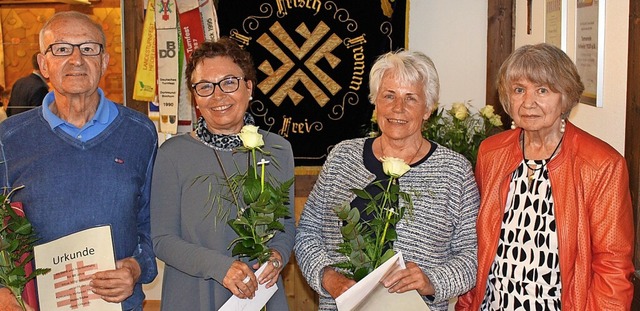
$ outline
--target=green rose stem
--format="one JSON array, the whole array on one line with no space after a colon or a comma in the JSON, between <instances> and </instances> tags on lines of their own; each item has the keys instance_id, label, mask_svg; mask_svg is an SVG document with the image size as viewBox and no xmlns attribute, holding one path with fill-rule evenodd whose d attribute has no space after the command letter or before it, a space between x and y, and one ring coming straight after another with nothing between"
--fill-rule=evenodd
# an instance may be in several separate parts
<instances>
[{"instance_id":1,"label":"green rose stem","mask_svg":"<svg viewBox=\"0 0 640 311\"><path fill-rule=\"evenodd\" d=\"M253 167L256 168L257 168L256 160L255 149L256 148L252 148L251 151L252 159L253 163ZM257 171L258 170L254 169L254 177L257 178Z\"/></svg>"},{"instance_id":2,"label":"green rose stem","mask_svg":"<svg viewBox=\"0 0 640 311\"><path fill-rule=\"evenodd\" d=\"M261 167L261 189L260 193L263 193L264 189L265 175L265 165L270 162L263 159L259 162L256 162L256 148L251 148L251 154L254 170L254 177L257 178L257 165L259 164ZM262 244L262 239L257 233L254 226L250 228L254 241L258 241L258 244ZM263 311L267 311L266 304L262 309ZM259 260L260 264L264 264L264 263Z\"/></svg>"},{"instance_id":3,"label":"green rose stem","mask_svg":"<svg viewBox=\"0 0 640 311\"><path fill-rule=\"evenodd\" d=\"M264 159L260 159L262 160L256 164L262 165L261 166L261 194L264 190L265 176L265 165L269 163L270 162Z\"/></svg>"},{"instance_id":4,"label":"green rose stem","mask_svg":"<svg viewBox=\"0 0 640 311\"><path fill-rule=\"evenodd\" d=\"M384 228L382 234L377 251L377 261L379 261L381 256L384 243L390 220L393 213L392 209L386 209L387 215ZM383 197L383 202L381 206L382 210L385 210L385 207L388 200L388 195L391 186L395 179L396 178L390 177L389 184L388 182L387 188ZM376 262L374 269L378 267L382 263Z\"/></svg>"}]
</instances>

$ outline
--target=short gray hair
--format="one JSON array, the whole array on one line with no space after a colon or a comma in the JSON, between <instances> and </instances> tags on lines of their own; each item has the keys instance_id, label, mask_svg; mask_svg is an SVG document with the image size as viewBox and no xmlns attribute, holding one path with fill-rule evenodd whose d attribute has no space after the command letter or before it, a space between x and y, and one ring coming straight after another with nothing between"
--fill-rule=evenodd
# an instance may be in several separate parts
<instances>
[{"instance_id":1,"label":"short gray hair","mask_svg":"<svg viewBox=\"0 0 640 311\"><path fill-rule=\"evenodd\" d=\"M369 84L370 91L369 98L370 102L374 103L377 97L382 78L386 72L391 71L403 82L408 83L422 83L425 92L427 111L432 112L436 106L439 100L439 77L435 66L432 60L422 52L414 51L399 50L394 52L389 52L380 56L375 62L370 71Z\"/></svg>"},{"instance_id":2,"label":"short gray hair","mask_svg":"<svg viewBox=\"0 0 640 311\"><path fill-rule=\"evenodd\" d=\"M63 11L55 14L45 22L39 33L39 43L40 51L43 55L48 47L44 46L44 35L46 31L48 31L52 23L58 20L64 20L66 19L84 22L86 22L82 25L78 25L78 27L82 27L86 25L92 27L99 32L102 42L98 42L106 46L106 36L102 27L99 23L96 22L87 15L76 11Z\"/></svg>"}]
</instances>

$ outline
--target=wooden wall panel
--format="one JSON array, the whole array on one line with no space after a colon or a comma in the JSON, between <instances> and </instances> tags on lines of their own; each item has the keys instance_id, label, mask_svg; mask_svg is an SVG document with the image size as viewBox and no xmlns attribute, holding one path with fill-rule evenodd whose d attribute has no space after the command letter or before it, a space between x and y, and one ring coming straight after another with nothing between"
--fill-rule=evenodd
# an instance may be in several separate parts
<instances>
[{"instance_id":1,"label":"wooden wall panel","mask_svg":"<svg viewBox=\"0 0 640 311\"><path fill-rule=\"evenodd\" d=\"M510 55L513 50L513 34L514 4L514 0L488 0L488 22L487 45L487 65L486 98L486 104L494 105L497 114L501 115L503 120L504 128L508 128L511 120L505 112L500 104L496 87L496 78L500 67L504 60Z\"/></svg>"},{"instance_id":2,"label":"wooden wall panel","mask_svg":"<svg viewBox=\"0 0 640 311\"><path fill-rule=\"evenodd\" d=\"M124 37L125 46L123 51L125 58L125 73L126 79L125 84L125 102L127 106L142 113L147 114L148 108L148 103L139 101L133 100L133 93L137 63L142 35L144 20L144 11L145 9L143 0L126 0L122 10L123 14L122 18L126 31Z\"/></svg>"},{"instance_id":3,"label":"wooden wall panel","mask_svg":"<svg viewBox=\"0 0 640 311\"><path fill-rule=\"evenodd\" d=\"M285 293L287 297L291 311L313 311L318 310L318 294L308 285L297 264L293 253L292 258L283 272L283 277L285 288ZM295 200L294 204L296 227L298 223L308 196L315 183L321 167L296 167L295 192Z\"/></svg>"},{"instance_id":4,"label":"wooden wall panel","mask_svg":"<svg viewBox=\"0 0 640 311\"><path fill-rule=\"evenodd\" d=\"M636 270L640 269L640 201L640 129L640 1L632 1L630 3L629 30L628 61L627 104L626 115L625 156L629 171L631 196L634 210L635 238L635 248L634 263ZM633 279L635 289L633 304L631 310L640 310L640 277L637 272Z\"/></svg>"},{"instance_id":5,"label":"wooden wall panel","mask_svg":"<svg viewBox=\"0 0 640 311\"><path fill-rule=\"evenodd\" d=\"M5 93L2 99L3 104L8 102L11 87L16 80L31 73L31 56L39 50L38 38L41 27L55 12L72 10L81 12L92 16L94 20L101 24L105 32L107 43L105 49L110 53L110 61L105 75L99 85L105 92L107 97L118 103L122 103L124 98L122 80L122 42L121 27L122 23L119 0L102 0L91 5L46 4L0 5L0 17L2 24L2 41L4 53L0 56L4 61Z\"/></svg>"}]
</instances>

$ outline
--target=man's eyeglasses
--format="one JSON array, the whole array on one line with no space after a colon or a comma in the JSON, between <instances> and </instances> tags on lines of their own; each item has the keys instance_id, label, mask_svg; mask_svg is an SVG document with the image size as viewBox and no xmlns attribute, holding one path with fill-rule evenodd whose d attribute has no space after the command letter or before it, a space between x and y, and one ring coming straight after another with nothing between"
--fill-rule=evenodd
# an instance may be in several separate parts
<instances>
[{"instance_id":1,"label":"man's eyeglasses","mask_svg":"<svg viewBox=\"0 0 640 311\"><path fill-rule=\"evenodd\" d=\"M191 87L195 90L196 94L202 97L206 97L212 95L215 91L215 87L218 86L222 92L227 93L232 93L238 90L240 84L240 80L245 79L242 77L230 77L222 79L218 82L212 82L204 81L192 84Z\"/></svg>"},{"instance_id":2,"label":"man's eyeglasses","mask_svg":"<svg viewBox=\"0 0 640 311\"><path fill-rule=\"evenodd\" d=\"M103 46L101 43L93 42L86 42L81 44L61 43L54 43L50 45L45 52L45 54L50 51L54 56L68 56L73 54L74 47L78 47L78 49L82 55L87 56L97 56L103 52Z\"/></svg>"}]
</instances>

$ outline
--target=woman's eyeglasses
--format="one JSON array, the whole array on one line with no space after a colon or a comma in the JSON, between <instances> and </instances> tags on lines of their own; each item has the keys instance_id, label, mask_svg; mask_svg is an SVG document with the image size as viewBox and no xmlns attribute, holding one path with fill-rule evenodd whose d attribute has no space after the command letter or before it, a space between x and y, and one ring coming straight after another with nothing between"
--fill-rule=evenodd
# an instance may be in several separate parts
<instances>
[{"instance_id":1,"label":"woman's eyeglasses","mask_svg":"<svg viewBox=\"0 0 640 311\"><path fill-rule=\"evenodd\" d=\"M240 84L240 80L245 79L242 77L229 77L223 79L218 82L212 82L204 81L192 84L191 87L195 90L196 94L202 97L206 97L212 95L215 91L215 87L218 86L223 93L232 93L238 90Z\"/></svg>"}]
</instances>

